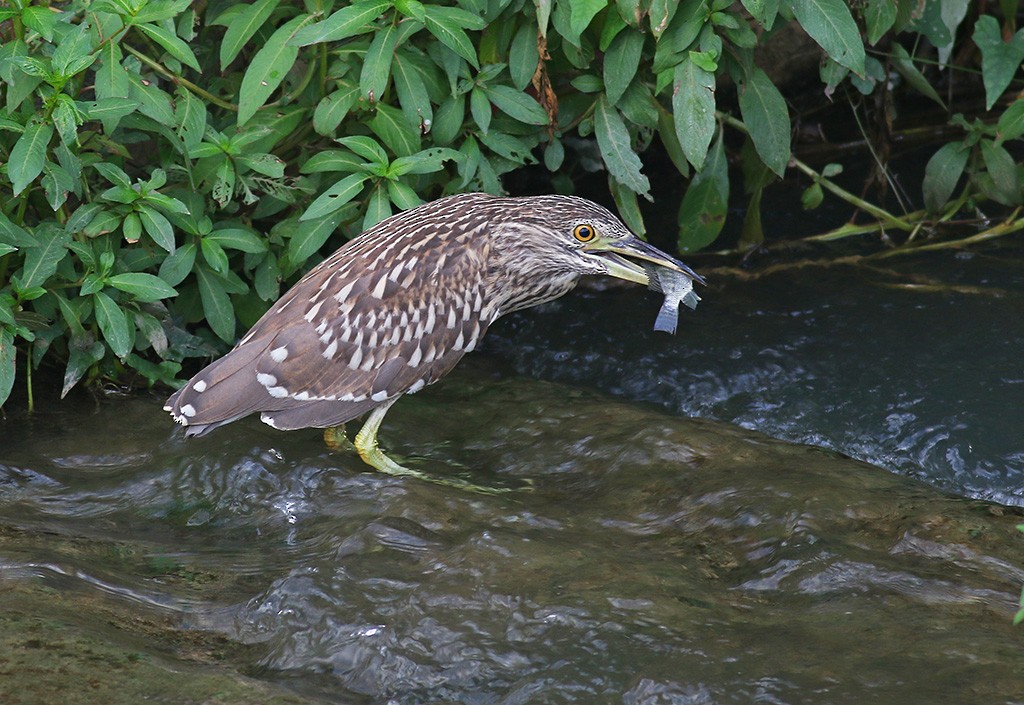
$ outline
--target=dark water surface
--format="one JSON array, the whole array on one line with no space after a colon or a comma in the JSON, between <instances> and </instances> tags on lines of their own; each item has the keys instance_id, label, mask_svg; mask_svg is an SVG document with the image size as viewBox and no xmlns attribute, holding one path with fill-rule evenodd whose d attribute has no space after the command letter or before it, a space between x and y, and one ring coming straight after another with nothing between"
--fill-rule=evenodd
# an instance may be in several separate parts
<instances>
[{"instance_id":1,"label":"dark water surface","mask_svg":"<svg viewBox=\"0 0 1024 705\"><path fill-rule=\"evenodd\" d=\"M484 353L472 356L443 384L400 402L385 420L381 441L424 471L514 491L493 496L368 472L352 454L326 451L317 432L277 433L250 419L187 443L160 410L160 399L147 397L71 403L0 423L0 703L387 703L701 705L716 703L1024 704L1020 649L1024 631L1010 625L1024 578L1024 541L1015 529L1024 499L1024 365L1023 268L1019 257L993 252L885 263L885 269L803 268L747 281L721 272L675 338L649 332L659 301L642 291L584 294L498 324ZM893 288L925 273L939 289ZM785 443L742 427L824 448ZM828 449L872 460L875 468Z\"/></svg>"}]
</instances>

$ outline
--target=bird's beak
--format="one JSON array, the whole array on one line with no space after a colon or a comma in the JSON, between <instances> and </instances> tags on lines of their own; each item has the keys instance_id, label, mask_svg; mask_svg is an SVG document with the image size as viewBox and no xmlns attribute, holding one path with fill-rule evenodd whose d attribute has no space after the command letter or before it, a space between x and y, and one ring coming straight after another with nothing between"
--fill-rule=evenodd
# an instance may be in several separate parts
<instances>
[{"instance_id":1,"label":"bird's beak","mask_svg":"<svg viewBox=\"0 0 1024 705\"><path fill-rule=\"evenodd\" d=\"M604 262L610 276L645 285L649 285L649 278L644 268L631 260L640 260L681 273L704 285L705 280L685 264L632 235L627 237L613 240L598 239L584 247L583 252Z\"/></svg>"}]
</instances>

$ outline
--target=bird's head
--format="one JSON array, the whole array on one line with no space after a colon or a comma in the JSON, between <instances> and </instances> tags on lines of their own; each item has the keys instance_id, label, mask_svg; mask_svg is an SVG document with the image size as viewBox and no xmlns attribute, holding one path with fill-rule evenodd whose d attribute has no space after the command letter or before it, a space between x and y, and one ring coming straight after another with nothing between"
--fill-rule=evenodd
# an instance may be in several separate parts
<instances>
[{"instance_id":1,"label":"bird's head","mask_svg":"<svg viewBox=\"0 0 1024 705\"><path fill-rule=\"evenodd\" d=\"M586 199L570 196L536 196L512 200L521 208L517 217L518 235L530 241L529 254L543 259L545 268L584 274L605 275L645 285L650 284L647 272L640 262L646 262L678 272L702 284L704 279L683 263L637 237L609 210Z\"/></svg>"}]
</instances>

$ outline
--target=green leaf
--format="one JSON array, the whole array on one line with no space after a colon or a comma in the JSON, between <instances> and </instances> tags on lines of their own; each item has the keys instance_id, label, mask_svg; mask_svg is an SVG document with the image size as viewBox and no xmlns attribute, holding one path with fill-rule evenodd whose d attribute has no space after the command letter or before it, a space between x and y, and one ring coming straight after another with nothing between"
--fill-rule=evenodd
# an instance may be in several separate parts
<instances>
[{"instance_id":1,"label":"green leaf","mask_svg":"<svg viewBox=\"0 0 1024 705\"><path fill-rule=\"evenodd\" d=\"M359 86L342 84L339 88L321 100L314 111L313 120L314 129L319 135L332 136L337 128L359 98Z\"/></svg>"},{"instance_id":2,"label":"green leaf","mask_svg":"<svg viewBox=\"0 0 1024 705\"><path fill-rule=\"evenodd\" d=\"M401 210L407 210L423 203L423 202L412 188L398 181L388 181L388 194L391 202Z\"/></svg>"},{"instance_id":3,"label":"green leaf","mask_svg":"<svg viewBox=\"0 0 1024 705\"><path fill-rule=\"evenodd\" d=\"M135 111L139 105L137 101L124 97L106 97L92 102L87 105L87 112L90 120L98 120L102 122L106 133L111 134L116 128L121 119Z\"/></svg>"},{"instance_id":4,"label":"green leaf","mask_svg":"<svg viewBox=\"0 0 1024 705\"><path fill-rule=\"evenodd\" d=\"M513 39L509 52L509 71L514 86L520 90L524 90L531 82L539 64L539 53L537 45L537 34L536 27L531 23L527 22L522 24Z\"/></svg>"},{"instance_id":5,"label":"green leaf","mask_svg":"<svg viewBox=\"0 0 1024 705\"><path fill-rule=\"evenodd\" d=\"M982 74L986 97L986 110L990 110L1009 85L1024 59L1024 28L1017 31L1007 43L1003 41L997 19L984 14L976 22L973 38L982 56Z\"/></svg>"},{"instance_id":6,"label":"green leaf","mask_svg":"<svg viewBox=\"0 0 1024 705\"><path fill-rule=\"evenodd\" d=\"M925 205L930 214L937 214L950 199L967 163L970 151L962 142L952 142L944 145L933 155L926 166L925 173L922 185Z\"/></svg>"},{"instance_id":7,"label":"green leaf","mask_svg":"<svg viewBox=\"0 0 1024 705\"><path fill-rule=\"evenodd\" d=\"M428 6L424 23L429 32L437 38L441 43L466 60L475 68L479 69L479 64L474 46L463 29L452 17L449 11L456 9L437 6Z\"/></svg>"},{"instance_id":8,"label":"green leaf","mask_svg":"<svg viewBox=\"0 0 1024 705\"><path fill-rule=\"evenodd\" d=\"M484 84L481 88L491 103L507 115L523 123L534 125L546 125L550 122L547 113L541 105L532 97L510 86Z\"/></svg>"},{"instance_id":9,"label":"green leaf","mask_svg":"<svg viewBox=\"0 0 1024 705\"><path fill-rule=\"evenodd\" d=\"M226 273L229 269L228 256L221 245L216 240L206 235L200 241L200 249L204 259L213 271L220 273Z\"/></svg>"},{"instance_id":10,"label":"green leaf","mask_svg":"<svg viewBox=\"0 0 1024 705\"><path fill-rule=\"evenodd\" d=\"M341 144L347 147L357 154L377 164L382 165L387 163L387 156L384 150L373 138L362 135L347 137L338 140Z\"/></svg>"},{"instance_id":11,"label":"green leaf","mask_svg":"<svg viewBox=\"0 0 1024 705\"><path fill-rule=\"evenodd\" d=\"M128 95L139 103L138 111L167 127L175 127L174 113L170 96L158 87L155 83L143 80L140 75L133 73L126 73L130 86Z\"/></svg>"},{"instance_id":12,"label":"green leaf","mask_svg":"<svg viewBox=\"0 0 1024 705\"><path fill-rule=\"evenodd\" d=\"M360 76L360 95L372 104L380 100L390 80L391 68L400 33L398 26L394 25L389 25L376 33L365 55Z\"/></svg>"},{"instance_id":13,"label":"green leaf","mask_svg":"<svg viewBox=\"0 0 1024 705\"><path fill-rule=\"evenodd\" d=\"M473 118L483 134L487 134L489 129L492 116L492 108L485 92L479 87L474 87L470 94L470 111Z\"/></svg>"},{"instance_id":14,"label":"green leaf","mask_svg":"<svg viewBox=\"0 0 1024 705\"><path fill-rule=\"evenodd\" d=\"M194 243L190 242L176 249L161 262L158 274L161 279L171 286L175 286L181 283L191 273L197 254L197 249Z\"/></svg>"},{"instance_id":15,"label":"green leaf","mask_svg":"<svg viewBox=\"0 0 1024 705\"><path fill-rule=\"evenodd\" d=\"M867 0L863 12L867 33L868 43L873 46L878 42L881 37L893 27L897 17L897 6L893 0Z\"/></svg>"},{"instance_id":16,"label":"green leaf","mask_svg":"<svg viewBox=\"0 0 1024 705\"><path fill-rule=\"evenodd\" d=\"M105 348L102 343L93 340L91 335L74 336L68 345L69 357L64 377L64 382L61 394L61 398L65 397L68 393L86 373L91 366L102 359L105 354Z\"/></svg>"},{"instance_id":17,"label":"green leaf","mask_svg":"<svg viewBox=\"0 0 1024 705\"><path fill-rule=\"evenodd\" d=\"M201 72L201 68L194 54L187 44L174 33L156 24L135 24L134 26L140 30L161 46L172 56L193 69Z\"/></svg>"},{"instance_id":18,"label":"green leaf","mask_svg":"<svg viewBox=\"0 0 1024 705\"><path fill-rule=\"evenodd\" d=\"M338 210L325 216L302 220L291 230L286 252L288 260L297 266L301 265L320 249L344 218L345 214L344 210Z\"/></svg>"},{"instance_id":19,"label":"green leaf","mask_svg":"<svg viewBox=\"0 0 1024 705\"><path fill-rule=\"evenodd\" d=\"M346 150L328 150L318 153L309 158L300 168L300 173L343 172L347 173L363 171L366 163L363 159Z\"/></svg>"},{"instance_id":20,"label":"green leaf","mask_svg":"<svg viewBox=\"0 0 1024 705\"><path fill-rule=\"evenodd\" d=\"M790 159L790 121L787 107L784 99L767 75L759 68L754 67L750 72L746 81L742 82L739 93L739 103L742 116L757 152L766 166L781 177Z\"/></svg>"},{"instance_id":21,"label":"green leaf","mask_svg":"<svg viewBox=\"0 0 1024 705\"><path fill-rule=\"evenodd\" d=\"M803 28L822 48L832 59L859 75L864 75L864 65L865 53L859 30L844 0L786 0L793 14Z\"/></svg>"},{"instance_id":22,"label":"green leaf","mask_svg":"<svg viewBox=\"0 0 1024 705\"><path fill-rule=\"evenodd\" d=\"M139 272L117 274L108 279L108 283L115 288L130 294L135 300L145 303L153 302L178 295L175 289L155 275Z\"/></svg>"},{"instance_id":23,"label":"green leaf","mask_svg":"<svg viewBox=\"0 0 1024 705\"><path fill-rule=\"evenodd\" d=\"M715 82L714 75L697 66L687 56L674 68L673 81L672 108L676 134L684 154L694 168L700 170L703 165L715 128Z\"/></svg>"},{"instance_id":24,"label":"green leaf","mask_svg":"<svg viewBox=\"0 0 1024 705\"><path fill-rule=\"evenodd\" d=\"M449 160L459 160L463 158L460 152L453 149L443 148L425 150L412 155L398 158L390 166L388 171L389 177L396 177L408 174L424 174L437 172L443 169L443 162Z\"/></svg>"},{"instance_id":25,"label":"green leaf","mask_svg":"<svg viewBox=\"0 0 1024 705\"><path fill-rule=\"evenodd\" d=\"M376 183L371 190L362 226L363 232L369 229L392 214L388 192L383 183Z\"/></svg>"},{"instance_id":26,"label":"green leaf","mask_svg":"<svg viewBox=\"0 0 1024 705\"><path fill-rule=\"evenodd\" d=\"M234 60L247 43L263 25L273 12L280 0L258 0L252 4L239 7L240 11L234 15L228 25L220 45L220 63L222 71Z\"/></svg>"},{"instance_id":27,"label":"green leaf","mask_svg":"<svg viewBox=\"0 0 1024 705\"><path fill-rule=\"evenodd\" d=\"M574 0L570 5L570 20L571 36L562 37L574 45L579 46L579 37L588 26L596 15L607 6L606 0Z\"/></svg>"},{"instance_id":28,"label":"green leaf","mask_svg":"<svg viewBox=\"0 0 1024 705\"><path fill-rule=\"evenodd\" d=\"M117 42L111 41L101 46L98 51L101 63L95 74L95 93L98 100L113 98L127 98L130 90L130 83L126 70L121 66L122 52Z\"/></svg>"},{"instance_id":29,"label":"green leaf","mask_svg":"<svg viewBox=\"0 0 1024 705\"><path fill-rule=\"evenodd\" d=\"M57 8L52 8L47 5L40 6L29 6L24 9L21 14L21 20L28 28L37 32L48 42L52 42L54 37L54 30L59 14Z\"/></svg>"},{"instance_id":30,"label":"green leaf","mask_svg":"<svg viewBox=\"0 0 1024 705\"><path fill-rule=\"evenodd\" d=\"M133 344L133 332L129 327L129 322L122 308L108 295L101 291L93 294L96 319L104 338L112 351L118 358L123 359L131 352Z\"/></svg>"},{"instance_id":31,"label":"green leaf","mask_svg":"<svg viewBox=\"0 0 1024 705\"><path fill-rule=\"evenodd\" d=\"M650 184L648 178L641 173L642 163L632 146L629 133L617 109L610 105L604 95L597 100L595 112L595 132L602 157L609 172L615 180L637 193L649 196Z\"/></svg>"},{"instance_id":32,"label":"green leaf","mask_svg":"<svg viewBox=\"0 0 1024 705\"><path fill-rule=\"evenodd\" d=\"M223 228L214 230L204 237L203 241L212 241L217 243L223 248L233 249L252 254L267 252L268 247L266 241L250 230L237 227L233 228Z\"/></svg>"},{"instance_id":33,"label":"green leaf","mask_svg":"<svg viewBox=\"0 0 1024 705\"><path fill-rule=\"evenodd\" d=\"M306 17L298 16L276 30L253 58L244 75L239 92L237 124L241 126L245 124L278 88L295 62L298 52L298 48L287 43L297 28L301 26Z\"/></svg>"},{"instance_id":34,"label":"green leaf","mask_svg":"<svg viewBox=\"0 0 1024 705\"><path fill-rule=\"evenodd\" d=\"M418 126L421 133L427 132L433 121L433 110L427 87L422 76L409 56L400 51L395 54L392 64L392 73L396 92L398 96L399 103L408 121Z\"/></svg>"},{"instance_id":35,"label":"green leaf","mask_svg":"<svg viewBox=\"0 0 1024 705\"><path fill-rule=\"evenodd\" d=\"M679 212L678 220L680 228L678 241L680 252L690 252L701 249L714 241L723 227L726 217L729 193L727 163L723 146L723 140L721 132L709 152L705 168L694 176L684 196Z\"/></svg>"},{"instance_id":36,"label":"green leaf","mask_svg":"<svg viewBox=\"0 0 1024 705\"><path fill-rule=\"evenodd\" d=\"M46 153L48 145L54 134L54 128L52 124L32 120L19 138L11 152L8 164L8 175L12 184L12 192L14 196L19 195L42 172L46 159Z\"/></svg>"},{"instance_id":37,"label":"green leaf","mask_svg":"<svg viewBox=\"0 0 1024 705\"><path fill-rule=\"evenodd\" d=\"M186 150L190 150L200 145L206 130L207 116L205 104L190 91L180 86L176 92L177 99L174 111L176 127L176 134L181 138Z\"/></svg>"},{"instance_id":38,"label":"green leaf","mask_svg":"<svg viewBox=\"0 0 1024 705\"><path fill-rule=\"evenodd\" d=\"M912 87L923 95L929 98L945 109L945 104L927 79L914 64L912 59L904 48L898 43L893 43L892 47L893 59L893 64L897 70Z\"/></svg>"},{"instance_id":39,"label":"green leaf","mask_svg":"<svg viewBox=\"0 0 1024 705\"><path fill-rule=\"evenodd\" d=\"M1000 117L997 125L998 143L1019 138L1024 132L1024 98L1018 97L1003 113Z\"/></svg>"},{"instance_id":40,"label":"green leaf","mask_svg":"<svg viewBox=\"0 0 1024 705\"><path fill-rule=\"evenodd\" d=\"M322 22L305 27L298 31L289 43L295 46L305 46L316 43L334 42L364 33L374 29L370 24L394 3L384 0L367 2L359 2L343 8L335 12Z\"/></svg>"},{"instance_id":41,"label":"green leaf","mask_svg":"<svg viewBox=\"0 0 1024 705\"><path fill-rule=\"evenodd\" d=\"M982 156L987 174L992 178L994 189L992 196L1005 205L1019 205L1021 201L1021 184L1018 177L1016 160L1002 147L989 140L981 140L981 147Z\"/></svg>"},{"instance_id":42,"label":"green leaf","mask_svg":"<svg viewBox=\"0 0 1024 705\"><path fill-rule=\"evenodd\" d=\"M332 185L321 194L306 210L299 219L303 221L320 218L334 212L346 204L362 191L363 184L370 176L366 174L350 174Z\"/></svg>"},{"instance_id":43,"label":"green leaf","mask_svg":"<svg viewBox=\"0 0 1024 705\"><path fill-rule=\"evenodd\" d=\"M618 211L624 222L633 233L642 236L647 232L639 207L637 195L633 190L627 188L614 178L609 178L609 186Z\"/></svg>"},{"instance_id":44,"label":"green leaf","mask_svg":"<svg viewBox=\"0 0 1024 705\"><path fill-rule=\"evenodd\" d=\"M142 229L142 225L138 215L133 212L126 214L122 223L122 229L125 240L131 244L138 242Z\"/></svg>"},{"instance_id":45,"label":"green leaf","mask_svg":"<svg viewBox=\"0 0 1024 705\"><path fill-rule=\"evenodd\" d=\"M231 300L226 290L224 281L212 271L201 265L195 271L204 315L209 326L219 338L228 343L233 343L235 339L235 315Z\"/></svg>"},{"instance_id":46,"label":"green leaf","mask_svg":"<svg viewBox=\"0 0 1024 705\"><path fill-rule=\"evenodd\" d=\"M613 104L617 103L636 74L639 67L645 38L642 33L628 30L619 33L612 42L604 57L603 72L605 90L608 100Z\"/></svg>"},{"instance_id":47,"label":"green leaf","mask_svg":"<svg viewBox=\"0 0 1024 705\"><path fill-rule=\"evenodd\" d=\"M241 154L235 157L236 162L264 176L276 179L281 179L284 175L285 162L273 154L263 153L257 153L255 154Z\"/></svg>"},{"instance_id":48,"label":"green leaf","mask_svg":"<svg viewBox=\"0 0 1024 705\"><path fill-rule=\"evenodd\" d=\"M59 264L68 253L67 246L71 239L71 235L50 220L36 227L35 236L40 242L39 246L22 248L25 254L24 266L20 278L21 288L25 289L44 285L56 271Z\"/></svg>"},{"instance_id":49,"label":"green leaf","mask_svg":"<svg viewBox=\"0 0 1024 705\"><path fill-rule=\"evenodd\" d=\"M6 402L10 395L16 375L16 350L13 333L9 330L3 328L0 332L0 408Z\"/></svg>"},{"instance_id":50,"label":"green leaf","mask_svg":"<svg viewBox=\"0 0 1024 705\"><path fill-rule=\"evenodd\" d=\"M820 183L815 182L804 191L801 196L801 203L804 210L813 210L820 206L824 199L824 193Z\"/></svg>"},{"instance_id":51,"label":"green leaf","mask_svg":"<svg viewBox=\"0 0 1024 705\"><path fill-rule=\"evenodd\" d=\"M389 105L378 104L375 116L368 122L371 129L392 152L399 156L407 156L420 150L420 132L408 123L401 111Z\"/></svg>"}]
</instances>

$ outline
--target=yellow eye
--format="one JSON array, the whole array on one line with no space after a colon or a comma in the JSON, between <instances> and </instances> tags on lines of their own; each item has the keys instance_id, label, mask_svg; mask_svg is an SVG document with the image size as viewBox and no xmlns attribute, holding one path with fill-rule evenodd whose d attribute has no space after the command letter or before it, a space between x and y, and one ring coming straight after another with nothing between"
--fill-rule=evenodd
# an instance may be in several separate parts
<instances>
[{"instance_id":1,"label":"yellow eye","mask_svg":"<svg viewBox=\"0 0 1024 705\"><path fill-rule=\"evenodd\" d=\"M592 241L596 237L597 233L596 229L592 226L588 224L580 224L574 227L573 233L574 237L579 241L584 243Z\"/></svg>"}]
</instances>

